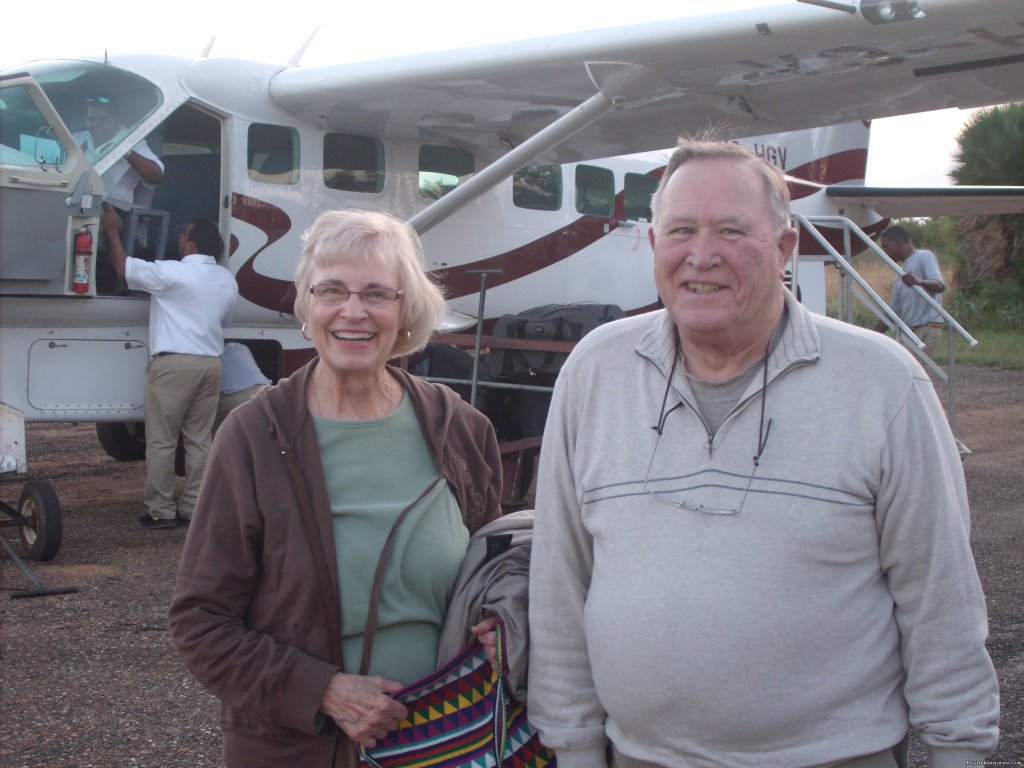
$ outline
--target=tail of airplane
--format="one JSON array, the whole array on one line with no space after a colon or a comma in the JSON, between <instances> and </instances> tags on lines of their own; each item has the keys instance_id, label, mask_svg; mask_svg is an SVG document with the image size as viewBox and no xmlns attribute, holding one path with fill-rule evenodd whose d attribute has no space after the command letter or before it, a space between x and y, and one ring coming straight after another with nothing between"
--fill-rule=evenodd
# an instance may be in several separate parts
<instances>
[{"instance_id":1,"label":"tail of airplane","mask_svg":"<svg viewBox=\"0 0 1024 768\"><path fill-rule=\"evenodd\" d=\"M844 124L744 138L738 142L797 182L807 182L813 186L826 186L838 184L863 183L866 172L870 134L870 122L858 121ZM809 192L800 191L792 199L803 199Z\"/></svg>"},{"instance_id":2,"label":"tail of airplane","mask_svg":"<svg viewBox=\"0 0 1024 768\"><path fill-rule=\"evenodd\" d=\"M780 169L788 179L793 211L804 216L847 216L872 236L885 225L885 221L875 212L863 206L839 207L829 194L829 189L849 189L863 187L866 174L870 136L870 121L858 121L845 124L756 137L739 141L759 156ZM823 255L823 249L814 238L802 233L798 251L801 256ZM836 247L842 248L842 231L824 226L821 233Z\"/></svg>"}]
</instances>

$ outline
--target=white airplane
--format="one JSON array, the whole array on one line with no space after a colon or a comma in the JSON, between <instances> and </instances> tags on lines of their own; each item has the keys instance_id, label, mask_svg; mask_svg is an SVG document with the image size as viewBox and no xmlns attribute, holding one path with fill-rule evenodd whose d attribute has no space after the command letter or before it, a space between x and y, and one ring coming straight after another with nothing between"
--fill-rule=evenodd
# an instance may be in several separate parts
<instances>
[{"instance_id":1,"label":"white airplane","mask_svg":"<svg viewBox=\"0 0 1024 768\"><path fill-rule=\"evenodd\" d=\"M797 212L842 213L871 231L887 215L911 212L906 190L863 189L870 118L949 107L977 107L1024 98L1024 5L1018 0L782 0L771 7L379 61L314 68L300 67L301 50L286 66L229 59L186 59L149 55L36 61L0 72L0 401L22 435L25 421L96 422L103 447L118 458L139 458L143 444L132 426L143 421L144 370L148 361L148 298L120 286L97 250L98 220L105 191L101 176L145 136L163 160L166 174L150 200L134 206L126 243L144 258L173 257L173 230L199 215L217 222L230 248L223 261L237 277L241 300L226 337L246 342L272 378L290 373L314 354L292 315L292 276L305 230L324 209L351 207L386 210L409 219L423 237L429 268L441 276L450 302L443 333L460 330L538 305L596 302L636 313L657 306L647 236L650 194L676 135L707 130L746 143L790 175ZM85 127L86 95L113 99L125 128L101 158L90 164L74 136ZM955 210L1024 211L1019 190L958 189ZM805 302L825 310L821 259L799 267L799 283ZM23 451L3 469L24 469ZM49 500L35 487L35 508Z\"/></svg>"}]
</instances>

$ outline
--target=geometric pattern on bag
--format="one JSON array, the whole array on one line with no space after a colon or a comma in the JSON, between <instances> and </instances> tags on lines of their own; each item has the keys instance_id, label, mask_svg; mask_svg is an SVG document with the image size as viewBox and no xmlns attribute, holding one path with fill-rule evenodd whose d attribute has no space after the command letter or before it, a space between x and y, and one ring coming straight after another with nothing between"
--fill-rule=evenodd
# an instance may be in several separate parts
<instances>
[{"instance_id":1,"label":"geometric pattern on bag","mask_svg":"<svg viewBox=\"0 0 1024 768\"><path fill-rule=\"evenodd\" d=\"M529 724L525 706L518 701L509 697L508 702L508 731L503 768L553 768L557 765L554 753L540 742L537 730Z\"/></svg>"},{"instance_id":2,"label":"geometric pattern on bag","mask_svg":"<svg viewBox=\"0 0 1024 768\"><path fill-rule=\"evenodd\" d=\"M540 743L536 730L528 723L525 707L508 694L502 679L493 669L481 644L476 641L438 670L395 694L395 698L407 707L409 716L372 749L360 748L360 756L363 762L375 768L556 768L554 754ZM497 659L502 669L505 652L504 639L500 623L497 627Z\"/></svg>"}]
</instances>

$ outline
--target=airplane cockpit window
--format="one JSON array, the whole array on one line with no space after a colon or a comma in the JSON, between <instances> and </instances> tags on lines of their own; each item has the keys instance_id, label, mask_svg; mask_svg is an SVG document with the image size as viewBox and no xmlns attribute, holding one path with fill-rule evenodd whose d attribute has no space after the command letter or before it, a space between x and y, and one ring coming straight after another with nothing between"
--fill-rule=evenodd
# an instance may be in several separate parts
<instances>
[{"instance_id":1,"label":"airplane cockpit window","mask_svg":"<svg viewBox=\"0 0 1024 768\"><path fill-rule=\"evenodd\" d=\"M151 82L137 75L105 64L66 60L33 62L18 69L27 71L35 78L78 144L84 148L90 161L95 162L109 153L123 149L121 140L148 117L162 104L163 98L159 89ZM111 130L103 131L103 141L91 138L90 119L96 121L100 116L110 122Z\"/></svg>"},{"instance_id":2,"label":"airplane cockpit window","mask_svg":"<svg viewBox=\"0 0 1024 768\"><path fill-rule=\"evenodd\" d=\"M558 165L525 166L513 175L513 204L521 208L544 211L558 211L562 206L562 168Z\"/></svg>"},{"instance_id":3,"label":"airplane cockpit window","mask_svg":"<svg viewBox=\"0 0 1024 768\"><path fill-rule=\"evenodd\" d=\"M588 215L607 217L613 216L615 199L614 174L610 169L587 165L577 165L575 176L575 190L576 210L580 213Z\"/></svg>"},{"instance_id":4,"label":"airplane cockpit window","mask_svg":"<svg viewBox=\"0 0 1024 768\"><path fill-rule=\"evenodd\" d=\"M333 190L369 193L380 193L384 187L384 144L376 138L342 133L328 133L324 135L323 148L323 179L326 187Z\"/></svg>"},{"instance_id":5,"label":"airplane cockpit window","mask_svg":"<svg viewBox=\"0 0 1024 768\"><path fill-rule=\"evenodd\" d=\"M0 97L0 163L7 165L32 166L62 165L67 159L67 150L57 138L50 124L31 97L26 87L20 85L4 88Z\"/></svg>"},{"instance_id":6,"label":"airplane cockpit window","mask_svg":"<svg viewBox=\"0 0 1024 768\"><path fill-rule=\"evenodd\" d=\"M248 175L251 180L270 184L289 185L297 183L299 178L299 133L293 128L267 124L254 123L249 126L247 143Z\"/></svg>"},{"instance_id":7,"label":"airplane cockpit window","mask_svg":"<svg viewBox=\"0 0 1024 768\"><path fill-rule=\"evenodd\" d=\"M475 172L474 156L469 152L460 148L440 145L422 145L419 150L419 192L422 197L435 200L442 197Z\"/></svg>"},{"instance_id":8,"label":"airplane cockpit window","mask_svg":"<svg viewBox=\"0 0 1024 768\"><path fill-rule=\"evenodd\" d=\"M659 183L657 177L636 173L626 173L624 180L624 215L626 219L635 221L648 222L653 220L651 208L651 198Z\"/></svg>"}]
</instances>

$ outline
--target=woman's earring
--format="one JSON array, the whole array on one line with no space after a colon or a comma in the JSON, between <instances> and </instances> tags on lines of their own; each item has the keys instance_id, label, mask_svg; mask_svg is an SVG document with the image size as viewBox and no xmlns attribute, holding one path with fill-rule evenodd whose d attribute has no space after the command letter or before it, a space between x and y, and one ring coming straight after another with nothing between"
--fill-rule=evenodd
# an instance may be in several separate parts
<instances>
[{"instance_id":1,"label":"woman's earring","mask_svg":"<svg viewBox=\"0 0 1024 768\"><path fill-rule=\"evenodd\" d=\"M303 338L308 341L312 341L311 335L308 335L308 322L303 322L300 332Z\"/></svg>"},{"instance_id":2,"label":"woman's earring","mask_svg":"<svg viewBox=\"0 0 1024 768\"><path fill-rule=\"evenodd\" d=\"M411 333L408 329L404 328L400 330L398 336L402 343L407 344L411 339Z\"/></svg>"}]
</instances>

